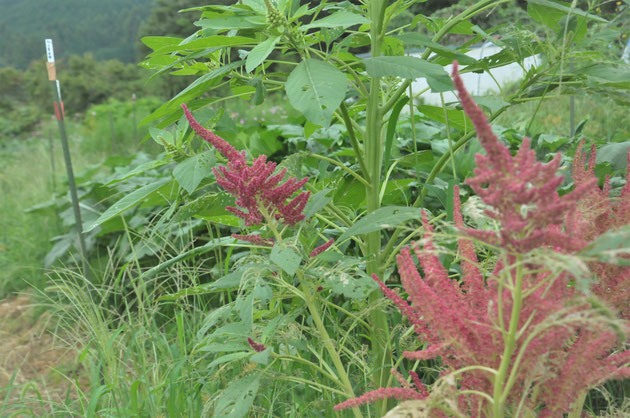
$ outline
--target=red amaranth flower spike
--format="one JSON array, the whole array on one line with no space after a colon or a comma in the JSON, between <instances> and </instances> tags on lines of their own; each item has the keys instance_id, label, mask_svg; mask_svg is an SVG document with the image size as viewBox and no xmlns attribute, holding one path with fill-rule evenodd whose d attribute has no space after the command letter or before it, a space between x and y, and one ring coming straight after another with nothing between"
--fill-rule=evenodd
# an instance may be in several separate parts
<instances>
[{"instance_id":1,"label":"red amaranth flower spike","mask_svg":"<svg viewBox=\"0 0 630 418\"><path fill-rule=\"evenodd\" d=\"M265 350L266 348L266 346L264 344L260 343L256 343L252 338L248 337L247 340L248 343L251 347L253 349L257 352L261 352Z\"/></svg>"},{"instance_id":2,"label":"red amaranth flower spike","mask_svg":"<svg viewBox=\"0 0 630 418\"><path fill-rule=\"evenodd\" d=\"M486 213L501 224L501 232L472 230L464 227L458 188L454 190L454 218L456 226L467 235L500 248L492 274L482 277L472 241L464 236L458 240L461 271L460 278L451 278L436 254L432 228L423 212L424 247L404 247L397 256L398 272L410 304L374 277L385 296L391 299L413 326L420 339L429 345L424 350L403 353L404 357L414 360L441 357L444 375L457 371L455 399L458 411L463 416L491 415L491 406L484 394L492 399L496 375L489 370L499 370L506 345L506 324L518 331L513 350L519 362L507 365L510 385L502 399L511 408L535 411L545 407L540 416L562 416L581 393L608 380L630 376L630 350L618 351L618 336L614 331L629 334L627 320L621 328L613 329L608 321L598 321L597 314L573 284L574 278L567 272L553 272L527 252L536 248L571 254L582 248L611 225L609 209L590 212L587 207L608 208L601 200L608 190L600 191L592 177L594 155L585 174L581 172L587 160L578 153L575 160L582 163L575 171L576 186L573 192L560 197L556 191L562 180L556 174L560 157L547 164L538 163L527 138L514 158L493 133L485 117L464 88L454 63L453 79L465 110L475 124L479 139L486 151L486 156L477 155L476 177L467 182L491 209ZM411 374L416 388L381 388L335 406L336 411L387 398L423 399L429 396L418 376ZM630 270L607 270L603 264L600 270L592 269L600 277L607 277L606 282L622 299L608 299L610 304L629 306L630 293L623 293L623 284L629 289ZM622 224L630 222L630 170L628 181L612 211ZM511 325L514 293L507 287L517 282L521 283L518 321ZM416 266L412 254L416 254L421 266L421 273ZM566 218L577 210L570 227ZM580 206L581 199L592 200L586 207ZM603 213L607 216L594 223L590 216L601 217ZM444 394L438 391L435 401L439 402ZM518 265L518 258L527 261Z\"/></svg>"},{"instance_id":3,"label":"red amaranth flower spike","mask_svg":"<svg viewBox=\"0 0 630 418\"><path fill-rule=\"evenodd\" d=\"M334 239L331 238L329 241L317 247L310 253L310 258L315 257L321 253L325 251L334 243Z\"/></svg>"},{"instance_id":4,"label":"red amaranth flower spike","mask_svg":"<svg viewBox=\"0 0 630 418\"><path fill-rule=\"evenodd\" d=\"M274 240L269 238L264 238L258 235L250 235L232 234L231 236L236 239L244 241L249 242L256 245L273 247L274 243Z\"/></svg>"},{"instance_id":5,"label":"red amaranth flower spike","mask_svg":"<svg viewBox=\"0 0 630 418\"><path fill-rule=\"evenodd\" d=\"M222 138L211 132L205 129L195 120L190 111L185 104L181 105L192 129L205 140L211 144L223 155L230 161L240 159L245 159L244 155L240 153L230 144Z\"/></svg>"},{"instance_id":6,"label":"red amaranth flower spike","mask_svg":"<svg viewBox=\"0 0 630 418\"><path fill-rule=\"evenodd\" d=\"M261 224L267 217L272 217L289 225L294 225L304 219L303 211L310 195L308 191L298 193L294 198L293 195L308 181L308 177L301 180L293 177L287 179L284 183L280 184L286 174L285 168L275 175L276 163L267 161L267 156L261 155L252 161L251 165L247 164L245 152L239 152L222 138L202 127L195 119L186 106L182 104L186 116L191 126L195 132L215 147L228 161L227 166L214 167L213 171L220 186L235 197L236 207L230 206L225 208L238 217L244 220L247 226Z\"/></svg>"},{"instance_id":7,"label":"red amaranth flower spike","mask_svg":"<svg viewBox=\"0 0 630 418\"><path fill-rule=\"evenodd\" d=\"M580 185L572 192L561 197L556 192L563 180L562 176L555 175L561 162L559 153L550 163L544 164L537 161L534 151L530 149L530 140L526 136L516 156L512 157L508 148L500 142L490 127L488 120L464 87L463 82L458 73L458 64L454 61L452 75L454 84L465 112L469 116L477 131L477 136L487 155L476 154L475 177L466 181L481 199L492 208L485 213L501 223L500 235L490 234L486 231L465 230L470 236L493 245L498 245L517 251L526 252L535 248L558 244L563 250L572 251L581 249L586 243L580 240L573 240L561 231L550 227L562 224L567 214L574 206L576 201L591 184Z\"/></svg>"},{"instance_id":8,"label":"red amaranth flower spike","mask_svg":"<svg viewBox=\"0 0 630 418\"><path fill-rule=\"evenodd\" d=\"M335 406L333 409L337 411L351 408L365 404L374 402L385 399L390 399L394 398L398 400L423 399L427 398L427 394L420 393L413 389L403 388L383 388L368 392L356 398L350 399Z\"/></svg>"}]
</instances>

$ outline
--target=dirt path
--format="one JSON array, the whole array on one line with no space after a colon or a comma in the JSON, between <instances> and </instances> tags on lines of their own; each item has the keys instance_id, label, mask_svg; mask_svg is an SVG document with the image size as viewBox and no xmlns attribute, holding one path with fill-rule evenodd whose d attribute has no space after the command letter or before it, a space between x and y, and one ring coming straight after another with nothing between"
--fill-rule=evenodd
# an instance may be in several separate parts
<instances>
[{"instance_id":1,"label":"dirt path","mask_svg":"<svg viewBox=\"0 0 630 418\"><path fill-rule=\"evenodd\" d=\"M19 411L30 412L38 416L46 415L46 411L50 411L53 404L62 405L67 397L76 399L76 392L73 388L74 384L67 377L75 374L77 353L72 349L64 348L62 343L54 338L48 328L49 324L46 314L36 318L28 295L21 296L0 301L0 416L5 416Z\"/></svg>"}]
</instances>

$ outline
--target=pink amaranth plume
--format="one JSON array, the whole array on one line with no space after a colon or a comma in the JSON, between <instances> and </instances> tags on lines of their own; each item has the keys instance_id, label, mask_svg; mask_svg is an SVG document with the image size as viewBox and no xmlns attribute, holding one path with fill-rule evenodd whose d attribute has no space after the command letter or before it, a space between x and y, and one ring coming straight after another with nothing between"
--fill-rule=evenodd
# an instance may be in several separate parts
<instances>
[{"instance_id":1,"label":"pink amaranth plume","mask_svg":"<svg viewBox=\"0 0 630 418\"><path fill-rule=\"evenodd\" d=\"M274 174L276 163L268 162L266 155L261 155L248 166L244 151L239 153L235 148L220 137L205 129L196 121L186 105L182 104L186 117L194 131L217 149L229 161L227 166L214 167L213 171L220 186L235 197L237 207L228 206L226 209L245 221L246 226L261 224L267 216L271 216L289 225L293 225L304 219L303 211L311 192L301 192L291 199L294 194L308 181L308 177L298 181L297 178L290 178L280 185L288 170L282 169L279 173Z\"/></svg>"},{"instance_id":2,"label":"pink amaranth plume","mask_svg":"<svg viewBox=\"0 0 630 418\"><path fill-rule=\"evenodd\" d=\"M492 132L487 120L463 86L455 62L453 78L465 111L474 123L487 156L477 155L476 177L467 182L491 209L487 214L501 223L501 232L472 230L464 226L458 187L454 188L454 221L463 235L458 241L460 278L451 278L436 254L432 228L423 212L424 246L404 247L397 257L399 278L409 298L405 300L374 276L382 291L402 312L426 347L419 351L402 353L406 359L419 360L441 357L445 375L468 367L456 376L456 406L461 416L492 416L491 405L479 392L493 398L495 375L486 369L498 370L505 347L505 325L510 323L514 299L504 283L514 286L517 274L516 259L537 248L571 254L581 249L613 223L630 223L630 181L626 184L618 203L608 210L608 186L601 192L592 177L592 166L583 174L584 160L576 156L583 164L574 170L576 190L560 198L557 191L562 179L555 174L560 161L558 156L549 164L538 163L527 139L514 157ZM541 416L555 417L567 412L580 394L608 380L630 376L630 350L619 350L619 337L607 322L593 319L593 310L573 284L574 278L567 272L551 272L532 257L522 268L522 299L516 329L520 332L514 343L519 362L516 371L514 360L508 368L512 386L503 401L513 412L519 405L530 411L541 410ZM402 388L381 388L335 406L337 410L393 397L400 399L424 399L428 396L417 376L412 375L416 388L402 383ZM493 271L484 278L471 237L497 246L500 252ZM605 282L626 299L609 301L621 311L620 305L630 306L628 270L615 270ZM630 334L628 321L618 332ZM625 220L609 220L613 216L629 215ZM416 255L422 269L417 268L412 254ZM602 271L592 270L602 278ZM566 224L572 218L573 226ZM494 258L487 257L484 264ZM500 319L498 306L502 306Z\"/></svg>"},{"instance_id":3,"label":"pink amaranth plume","mask_svg":"<svg viewBox=\"0 0 630 418\"><path fill-rule=\"evenodd\" d=\"M321 253L325 251L334 243L334 239L331 238L329 241L317 247L310 253L310 257L315 257Z\"/></svg>"},{"instance_id":4,"label":"pink amaranth plume","mask_svg":"<svg viewBox=\"0 0 630 418\"><path fill-rule=\"evenodd\" d=\"M351 399L336 405L333 409L337 411L351 408L385 399L390 399L394 398L398 400L425 399L429 394L423 394L413 389L405 388L380 388L366 393L361 396Z\"/></svg>"},{"instance_id":5,"label":"pink amaranth plume","mask_svg":"<svg viewBox=\"0 0 630 418\"><path fill-rule=\"evenodd\" d=\"M483 231L465 230L473 237L485 242L522 252L546 245L557 246L568 251L574 251L582 248L587 244L582 240L569 239L566 234L554 227L562 224L568 212L572 210L576 201L591 184L580 185L572 192L561 197L556 193L563 180L562 176L555 175L561 162L560 153L550 162L546 164L536 161L535 151L531 150L529 138L524 138L521 147L516 156L512 157L508 148L498 140L492 131L486 117L467 92L459 75L457 62L454 62L452 75L454 84L465 112L469 116L477 131L477 136L487 155L476 154L475 177L466 181L481 199L493 209L486 212L488 216L500 222L501 230L499 236Z\"/></svg>"}]
</instances>

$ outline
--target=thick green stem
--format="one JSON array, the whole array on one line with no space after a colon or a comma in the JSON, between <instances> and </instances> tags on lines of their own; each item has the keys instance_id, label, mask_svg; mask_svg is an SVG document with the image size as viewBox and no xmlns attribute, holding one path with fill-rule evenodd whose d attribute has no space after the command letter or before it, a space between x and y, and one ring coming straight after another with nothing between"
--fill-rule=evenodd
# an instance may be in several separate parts
<instances>
[{"instance_id":1,"label":"thick green stem","mask_svg":"<svg viewBox=\"0 0 630 418\"><path fill-rule=\"evenodd\" d=\"M517 257L516 264L516 275L514 287L512 291L512 295L513 301L509 327L504 343L504 349L497 375L494 381L494 388L493 397L494 401L493 408L493 414L494 418L499 418L504 417L505 411L505 403L509 393L509 388L505 387L505 383L512 361L512 357L515 351L518 328L522 304L523 268L520 257Z\"/></svg>"},{"instance_id":2,"label":"thick green stem","mask_svg":"<svg viewBox=\"0 0 630 418\"><path fill-rule=\"evenodd\" d=\"M369 174L370 186L366 188L367 212L368 214L376 210L380 207L379 195L382 181L383 135L382 129L383 123L383 111L381 107L381 77L371 77L370 88L366 110L365 153L365 163ZM384 366L388 357L389 331L387 318L380 309L376 309L371 312L370 321L372 326L371 341L373 376L374 387L385 387L389 376L389 368ZM371 0L368 4L369 17L371 21L370 35L371 41L371 53L373 57L380 56L383 38L385 32L384 21L387 2L380 0ZM381 274L377 260L381 250L381 231L375 231L367 234L366 238L367 246L367 275ZM369 294L369 304L375 304L382 296L377 290ZM387 407L387 402L383 401L376 404L382 416Z\"/></svg>"}]
</instances>

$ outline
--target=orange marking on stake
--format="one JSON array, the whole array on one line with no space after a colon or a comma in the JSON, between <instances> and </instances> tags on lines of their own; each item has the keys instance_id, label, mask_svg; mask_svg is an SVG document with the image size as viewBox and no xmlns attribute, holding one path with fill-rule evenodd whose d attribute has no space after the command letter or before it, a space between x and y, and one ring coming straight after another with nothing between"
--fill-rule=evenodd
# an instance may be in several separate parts
<instances>
[{"instance_id":1,"label":"orange marking on stake","mask_svg":"<svg viewBox=\"0 0 630 418\"><path fill-rule=\"evenodd\" d=\"M56 72L55 63L53 62L47 62L46 64L48 75L49 82L50 81L55 81L56 79Z\"/></svg>"}]
</instances>

